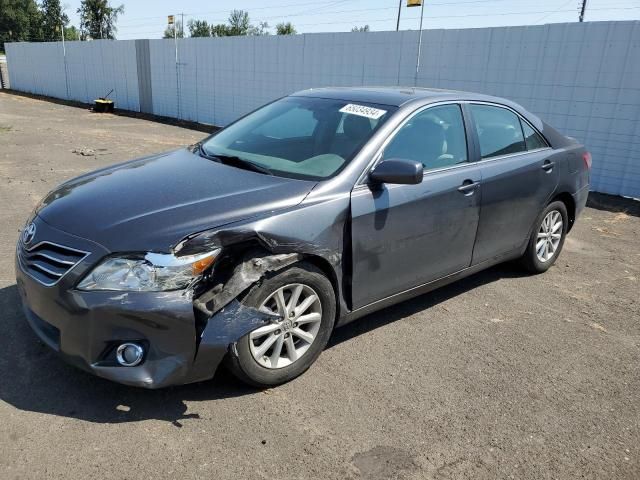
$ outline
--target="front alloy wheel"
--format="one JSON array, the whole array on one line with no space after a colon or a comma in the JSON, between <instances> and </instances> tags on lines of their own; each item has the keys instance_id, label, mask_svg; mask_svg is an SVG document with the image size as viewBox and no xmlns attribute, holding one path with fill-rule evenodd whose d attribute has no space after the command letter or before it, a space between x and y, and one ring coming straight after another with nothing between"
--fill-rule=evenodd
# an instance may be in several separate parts
<instances>
[{"instance_id":1,"label":"front alloy wheel","mask_svg":"<svg viewBox=\"0 0 640 480\"><path fill-rule=\"evenodd\" d=\"M235 375L243 381L257 387L267 387L282 384L300 375L310 367L320 354L326 345L332 332L336 314L336 295L331 283L321 270L309 263L301 262L279 272L268 275L260 282L253 286L241 300L244 305L278 317L276 321L258 328L239 340L228 358L228 364Z\"/></svg>"},{"instance_id":2,"label":"front alloy wheel","mask_svg":"<svg viewBox=\"0 0 640 480\"><path fill-rule=\"evenodd\" d=\"M322 307L318 295L313 288L307 285L297 283L283 286L270 295L261 305L260 310L280 316L280 321L259 328L250 333L249 338L250 350L256 362L264 367L273 369L286 367L300 359L309 349L315 340L319 330L322 317Z\"/></svg>"}]
</instances>

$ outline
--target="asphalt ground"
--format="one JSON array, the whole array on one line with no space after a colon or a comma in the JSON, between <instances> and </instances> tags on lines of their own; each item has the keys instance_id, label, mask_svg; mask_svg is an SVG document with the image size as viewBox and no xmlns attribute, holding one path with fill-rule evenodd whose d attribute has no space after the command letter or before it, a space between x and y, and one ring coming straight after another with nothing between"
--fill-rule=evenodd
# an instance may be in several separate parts
<instances>
[{"instance_id":1,"label":"asphalt ground","mask_svg":"<svg viewBox=\"0 0 640 480\"><path fill-rule=\"evenodd\" d=\"M19 229L38 200L61 181L102 166L195 142L205 134L197 131L124 116L95 114L87 110L0 92L0 354L0 478L127 479L131 478L354 479L508 479L640 479L640 219L633 207L614 210L587 208L571 233L556 265L544 275L528 276L512 265L501 265L434 292L377 313L336 331L329 346L306 375L284 386L260 392L246 387L222 371L213 381L156 391L125 387L91 376L61 362L31 331L21 313L13 274L14 251Z\"/></svg>"}]
</instances>

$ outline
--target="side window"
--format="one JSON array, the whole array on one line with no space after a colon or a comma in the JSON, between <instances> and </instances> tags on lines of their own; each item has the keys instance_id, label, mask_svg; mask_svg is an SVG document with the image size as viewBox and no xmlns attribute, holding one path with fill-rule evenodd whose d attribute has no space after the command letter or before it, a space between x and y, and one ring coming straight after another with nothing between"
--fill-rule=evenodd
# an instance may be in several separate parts
<instances>
[{"instance_id":1,"label":"side window","mask_svg":"<svg viewBox=\"0 0 640 480\"><path fill-rule=\"evenodd\" d=\"M397 158L412 160L423 163L425 171L467 162L467 148L464 124L461 110L459 105L444 105L426 109L413 117L403 125L385 149L382 159Z\"/></svg>"},{"instance_id":2,"label":"side window","mask_svg":"<svg viewBox=\"0 0 640 480\"><path fill-rule=\"evenodd\" d=\"M280 139L307 137L312 136L318 120L314 118L312 111L304 108L293 108L259 126L253 133L273 138Z\"/></svg>"},{"instance_id":3,"label":"side window","mask_svg":"<svg viewBox=\"0 0 640 480\"><path fill-rule=\"evenodd\" d=\"M507 109L493 106L475 104L471 104L470 107L473 115L480 144L481 156L483 159L497 156L522 152L527 150L522 131L519 118L516 114Z\"/></svg>"},{"instance_id":4,"label":"side window","mask_svg":"<svg viewBox=\"0 0 640 480\"><path fill-rule=\"evenodd\" d=\"M546 148L548 145L538 132L537 132L530 126L525 122L521 121L524 133L527 150L531 150L543 148Z\"/></svg>"}]
</instances>

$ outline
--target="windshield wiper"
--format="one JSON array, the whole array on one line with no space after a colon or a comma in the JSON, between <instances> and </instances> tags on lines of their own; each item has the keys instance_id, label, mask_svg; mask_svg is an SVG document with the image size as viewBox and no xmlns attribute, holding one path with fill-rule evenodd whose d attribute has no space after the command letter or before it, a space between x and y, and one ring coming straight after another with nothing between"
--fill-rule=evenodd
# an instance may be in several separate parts
<instances>
[{"instance_id":1,"label":"windshield wiper","mask_svg":"<svg viewBox=\"0 0 640 480\"><path fill-rule=\"evenodd\" d=\"M205 151L202 145L199 146L200 155L208 159L220 162L221 163L238 167L273 176L274 174L271 170L258 164L237 156L220 154L210 154Z\"/></svg>"}]
</instances>

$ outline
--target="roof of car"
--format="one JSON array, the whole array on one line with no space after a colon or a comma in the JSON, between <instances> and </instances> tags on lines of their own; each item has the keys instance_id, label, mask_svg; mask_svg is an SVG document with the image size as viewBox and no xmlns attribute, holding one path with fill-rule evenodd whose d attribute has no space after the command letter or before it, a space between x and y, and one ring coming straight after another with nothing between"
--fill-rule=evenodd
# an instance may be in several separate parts
<instances>
[{"instance_id":1,"label":"roof of car","mask_svg":"<svg viewBox=\"0 0 640 480\"><path fill-rule=\"evenodd\" d=\"M448 100L466 100L489 101L503 103L512 103L502 99L485 95L467 92L432 88L410 87L399 87L340 87L314 88L294 93L293 96L300 96L337 99L348 101L355 101L388 105L399 106L415 100L428 99L433 101Z\"/></svg>"}]
</instances>

